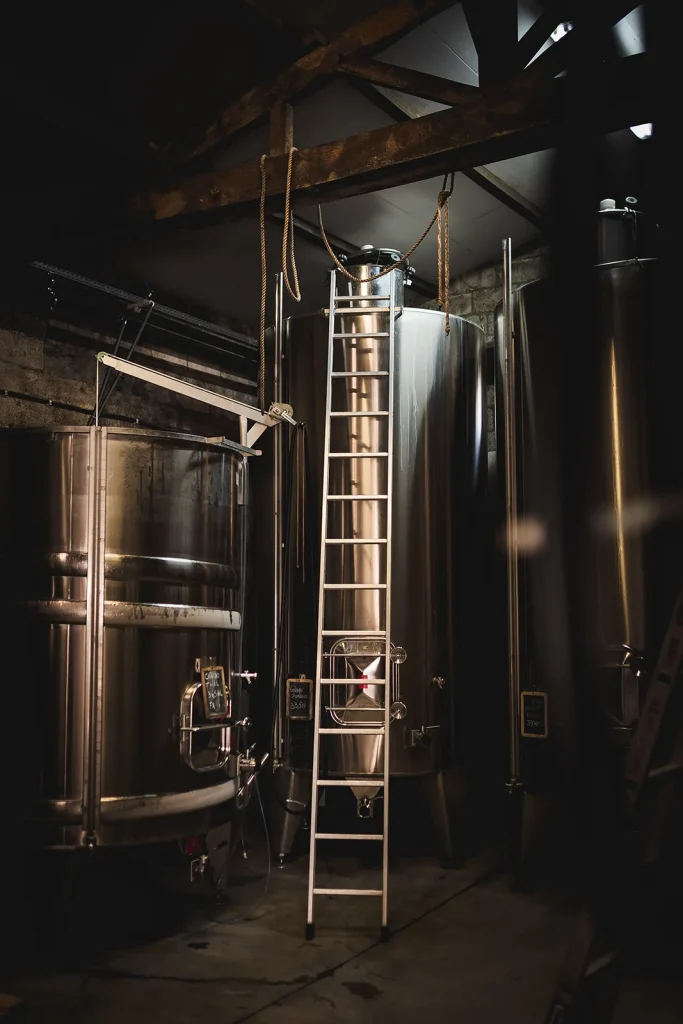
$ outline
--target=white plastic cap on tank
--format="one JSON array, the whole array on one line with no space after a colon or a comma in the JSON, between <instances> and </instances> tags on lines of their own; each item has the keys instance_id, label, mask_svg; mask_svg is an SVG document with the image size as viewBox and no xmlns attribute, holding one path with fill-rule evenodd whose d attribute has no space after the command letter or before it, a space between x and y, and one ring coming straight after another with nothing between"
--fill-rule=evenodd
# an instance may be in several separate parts
<instances>
[{"instance_id":1,"label":"white plastic cap on tank","mask_svg":"<svg viewBox=\"0 0 683 1024\"><path fill-rule=\"evenodd\" d=\"M361 251L369 251L374 249L375 247L371 244L367 244L362 246L361 247Z\"/></svg>"},{"instance_id":2,"label":"white plastic cap on tank","mask_svg":"<svg viewBox=\"0 0 683 1024\"><path fill-rule=\"evenodd\" d=\"M599 208L600 212L607 210L612 210L616 209L616 200L607 198L600 201Z\"/></svg>"}]
</instances>

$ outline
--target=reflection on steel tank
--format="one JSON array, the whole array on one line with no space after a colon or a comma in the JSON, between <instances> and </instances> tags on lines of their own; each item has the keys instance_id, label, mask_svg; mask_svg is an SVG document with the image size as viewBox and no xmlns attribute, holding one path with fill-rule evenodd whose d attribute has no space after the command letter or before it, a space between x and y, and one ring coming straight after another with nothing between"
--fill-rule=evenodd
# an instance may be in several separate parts
<instances>
[{"instance_id":1,"label":"reflection on steel tank","mask_svg":"<svg viewBox=\"0 0 683 1024\"><path fill-rule=\"evenodd\" d=\"M522 782L529 787L551 787L569 780L576 752L577 693L573 674L564 541L570 535L582 582L582 618L587 648L602 681L601 703L609 709L617 730L627 730L638 714L639 678L642 660L655 658L680 580L680 568L655 555L654 541L662 524L680 533L681 501L651 475L657 435L652 426L653 374L663 370L658 364L653 312L653 290L657 268L643 214L606 200L598 214L599 262L594 271L597 320L594 360L597 402L566 391L565 358L557 333L552 282L544 280L525 285L513 294L512 307L516 350L517 488L523 541L519 549L521 688L548 692L549 736L547 741L528 740L522 752ZM590 423L591 444L581 453L587 488L577 514L583 522L573 522L561 497L566 484L562 445L576 435L579 422ZM496 415L498 466L505 465L504 366L503 308L496 310ZM500 472L499 521L504 520L504 481ZM663 586L668 596L660 601Z\"/></svg>"},{"instance_id":2,"label":"reflection on steel tank","mask_svg":"<svg viewBox=\"0 0 683 1024\"><path fill-rule=\"evenodd\" d=\"M13 670L3 681L7 698L18 710L6 720L16 771L23 776L23 817L31 841L48 847L157 841L206 831L217 809L235 795L234 761L230 753L229 716L212 716L202 697L201 669L222 666L227 690L226 712L240 700L234 674L239 672L241 638L243 457L235 450L206 443L202 438L134 429L62 427L52 429L0 431L0 561L4 621L13 625L7 658Z\"/></svg>"},{"instance_id":3,"label":"reflection on steel tank","mask_svg":"<svg viewBox=\"0 0 683 1024\"><path fill-rule=\"evenodd\" d=\"M464 764L475 785L497 758L489 752L498 698L504 708L504 679L493 680L487 668L491 637L487 641L486 594L493 558L492 526L487 503L487 463L484 372L485 340L480 327L452 315L448 335L443 312L403 306L404 288L410 273L403 265L392 271L397 305L402 308L395 325L395 365L392 526L391 639L395 655L389 700L405 705L405 717L392 723L390 761L391 778L413 776L423 779L423 799L431 811L439 850L446 859L452 855L445 769ZM318 572L329 319L324 312L285 320L282 340L283 396L307 425L311 470L311 508L315 512L315 576ZM334 369L347 374L333 379L332 411L365 413L387 408L387 378L367 375L386 367L386 316L365 310L356 297L352 310L341 314ZM350 681L332 689L327 724L373 725L373 716L366 711L384 700L384 690L371 679L384 668L377 642L352 636L340 637L333 652L353 656L339 658L338 671ZM280 855L288 853L303 807L310 796L310 778L302 784L305 765L291 756L301 724L288 721L281 703L274 756L282 763L275 776L282 804L290 800L300 816L285 814L274 839ZM382 629L385 592L375 589L330 590L324 606L325 625L355 633ZM332 582L361 584L383 579L386 549L382 544L329 544L328 577ZM329 538L386 538L386 502L356 500L329 503ZM383 738L356 736L328 737L329 772L340 777L382 772ZM367 457L332 460L329 493L386 494L387 459ZM332 418L331 451L342 452L387 451L387 416L340 416ZM301 607L287 608L283 634L285 674L315 676L315 622L302 638ZM400 257L395 251L367 247L345 263L357 278L370 278ZM360 285L337 274L338 294L387 296L387 275ZM359 813L367 812L361 797L382 795L366 788L356 793Z\"/></svg>"}]
</instances>

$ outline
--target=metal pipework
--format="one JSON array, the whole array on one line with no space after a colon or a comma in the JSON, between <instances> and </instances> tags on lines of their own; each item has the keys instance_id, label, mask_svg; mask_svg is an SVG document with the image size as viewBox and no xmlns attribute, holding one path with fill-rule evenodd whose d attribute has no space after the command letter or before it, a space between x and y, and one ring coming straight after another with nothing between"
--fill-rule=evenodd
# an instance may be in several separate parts
<instances>
[{"instance_id":1,"label":"metal pipework","mask_svg":"<svg viewBox=\"0 0 683 1024\"><path fill-rule=\"evenodd\" d=\"M281 431L275 431L273 438L273 693L275 724L272 755L274 765L280 761L284 753L284 692L278 686L280 647L281 642L279 624L281 608L282 580L283 576L282 497L283 448ZM276 275L275 292L275 317L273 337L274 346L273 357L273 401L280 406L282 399L282 350L283 328L283 276L280 272Z\"/></svg>"},{"instance_id":2,"label":"metal pipework","mask_svg":"<svg viewBox=\"0 0 683 1024\"><path fill-rule=\"evenodd\" d=\"M520 747L519 738L520 690L519 585L518 572L517 515L518 511L517 494L516 380L515 355L515 336L512 312L512 270L511 239L503 239L503 306L505 369L504 401L506 445L505 453L506 509L505 539L507 560L508 659L509 713L509 783L511 787L518 785L520 773Z\"/></svg>"},{"instance_id":3,"label":"metal pipework","mask_svg":"<svg viewBox=\"0 0 683 1024\"><path fill-rule=\"evenodd\" d=\"M88 568L85 615L86 635L86 658L85 683L87 712L84 721L83 768L82 787L83 835L85 844L91 847L97 844L101 819L103 681L104 665L105 541L107 467L107 429L90 426L88 441L88 458L89 464L87 514L88 546Z\"/></svg>"}]
</instances>

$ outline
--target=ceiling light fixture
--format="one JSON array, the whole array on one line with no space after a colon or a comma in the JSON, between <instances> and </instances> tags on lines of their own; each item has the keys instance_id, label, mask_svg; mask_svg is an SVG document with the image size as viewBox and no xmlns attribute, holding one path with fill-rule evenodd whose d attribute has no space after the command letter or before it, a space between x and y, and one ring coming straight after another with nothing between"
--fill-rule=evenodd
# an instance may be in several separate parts
<instances>
[{"instance_id":1,"label":"ceiling light fixture","mask_svg":"<svg viewBox=\"0 0 683 1024\"><path fill-rule=\"evenodd\" d=\"M631 126L630 129L639 139L646 139L651 137L653 133L653 123L645 123L635 126Z\"/></svg>"},{"instance_id":2,"label":"ceiling light fixture","mask_svg":"<svg viewBox=\"0 0 683 1024\"><path fill-rule=\"evenodd\" d=\"M570 32L574 25L570 22L562 22L554 29L551 35L553 42L557 42Z\"/></svg>"}]
</instances>

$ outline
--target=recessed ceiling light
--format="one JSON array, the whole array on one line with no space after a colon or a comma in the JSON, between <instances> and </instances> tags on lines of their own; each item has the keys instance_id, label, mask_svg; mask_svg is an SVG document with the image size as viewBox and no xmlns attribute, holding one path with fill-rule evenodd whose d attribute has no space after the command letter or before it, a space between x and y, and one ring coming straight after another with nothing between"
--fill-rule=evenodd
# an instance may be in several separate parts
<instances>
[{"instance_id":1,"label":"recessed ceiling light","mask_svg":"<svg viewBox=\"0 0 683 1024\"><path fill-rule=\"evenodd\" d=\"M554 42L557 42L570 32L574 25L570 22L562 22L555 28L551 34L551 37Z\"/></svg>"},{"instance_id":2,"label":"recessed ceiling light","mask_svg":"<svg viewBox=\"0 0 683 1024\"><path fill-rule=\"evenodd\" d=\"M635 126L631 126L630 130L640 139L646 139L651 137L653 133L653 123L645 123Z\"/></svg>"}]
</instances>

